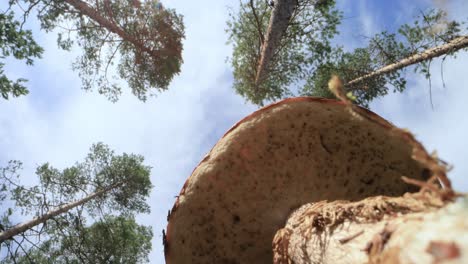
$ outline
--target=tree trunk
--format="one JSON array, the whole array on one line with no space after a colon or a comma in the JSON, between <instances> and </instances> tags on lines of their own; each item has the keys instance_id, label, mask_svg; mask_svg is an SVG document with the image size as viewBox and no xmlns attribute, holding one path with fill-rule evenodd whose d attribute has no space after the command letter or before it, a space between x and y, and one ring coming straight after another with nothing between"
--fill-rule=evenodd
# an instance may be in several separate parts
<instances>
[{"instance_id":1,"label":"tree trunk","mask_svg":"<svg viewBox=\"0 0 468 264\"><path fill-rule=\"evenodd\" d=\"M276 51L287 28L291 17L297 5L297 0L276 0L274 3L274 7L271 15L265 39L262 46L261 56L259 62L257 69L257 73L255 83L256 87L263 81L264 77L268 70L268 65Z\"/></svg>"},{"instance_id":2,"label":"tree trunk","mask_svg":"<svg viewBox=\"0 0 468 264\"><path fill-rule=\"evenodd\" d=\"M303 263L431 263L468 263L468 224L466 220L468 216L468 197L446 206L438 198L417 194L397 198L375 197L352 203L341 201L327 203L326 201L313 204L305 205L292 214L284 228L277 232L273 241L274 263L278 264Z\"/></svg>"},{"instance_id":3,"label":"tree trunk","mask_svg":"<svg viewBox=\"0 0 468 264\"><path fill-rule=\"evenodd\" d=\"M17 225L5 231L0 233L0 243L30 229L35 226L45 222L51 218L66 212L78 206L86 203L105 193L109 192L109 191L118 187L124 184L124 182L119 182L101 190L93 193L80 200L61 206L54 210L50 211L43 215L35 218L31 220Z\"/></svg>"},{"instance_id":4,"label":"tree trunk","mask_svg":"<svg viewBox=\"0 0 468 264\"><path fill-rule=\"evenodd\" d=\"M101 26L114 33L121 37L123 40L131 43L138 49L146 52L152 56L152 57L159 58L158 52L147 47L140 41L126 32L112 21L111 21L104 17L97 11L90 6L86 2L79 0L63 0L67 3L72 6L77 10L84 15L88 17L97 23Z\"/></svg>"},{"instance_id":5,"label":"tree trunk","mask_svg":"<svg viewBox=\"0 0 468 264\"><path fill-rule=\"evenodd\" d=\"M441 56L450 52L452 52L468 47L468 36L463 36L456 38L445 44L432 48L426 50L420 53L413 55L402 60L396 63L388 65L382 68L346 83L345 86L349 86L354 85L362 81L372 78L376 76L381 75L401 69L410 65L414 64L437 57ZM357 90L361 88L357 87L350 90Z\"/></svg>"}]
</instances>

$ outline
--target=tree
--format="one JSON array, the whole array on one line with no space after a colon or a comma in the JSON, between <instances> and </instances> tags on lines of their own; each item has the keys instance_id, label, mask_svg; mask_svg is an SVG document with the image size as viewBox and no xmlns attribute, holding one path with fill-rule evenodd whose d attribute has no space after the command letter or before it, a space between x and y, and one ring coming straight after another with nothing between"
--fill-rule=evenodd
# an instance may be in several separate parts
<instances>
[{"instance_id":1,"label":"tree","mask_svg":"<svg viewBox=\"0 0 468 264\"><path fill-rule=\"evenodd\" d=\"M291 90L291 85L305 78L306 84L299 88L299 94L334 98L333 94L328 91L327 84L333 74L338 75L347 83L348 90L357 104L368 106L369 102L376 98L387 94L392 85L395 91L403 92L406 87L406 80L403 75L404 68L414 64L415 71L424 74L425 78L430 78L430 67L432 59L438 56L443 56L442 60L467 46L461 22L447 20L447 14L439 10L431 10L420 15L412 25L406 24L400 27L398 34L390 33L385 31L371 38L367 47L359 48L351 52L345 52L342 46L331 47L330 40L337 33L336 27L341 17L340 13L333 9L334 1L297 1L297 8L293 10L294 1L279 0L274 2L273 12L268 4L262 1L250 1L248 5L241 2L241 8L238 15L231 14L231 19L228 23L230 36L230 40L234 45L232 60L234 71L234 87L238 93L253 103L261 105L267 100L273 100L295 95ZM263 32L267 25L264 19L270 19L267 38L263 38ZM291 20L288 15L291 11ZM384 71L378 70L384 67Z\"/></svg>"},{"instance_id":2,"label":"tree","mask_svg":"<svg viewBox=\"0 0 468 264\"><path fill-rule=\"evenodd\" d=\"M20 22L14 19L14 13L10 11L11 12L0 13L0 48L1 52L0 57L0 93L3 98L7 99L11 96L16 97L27 94L28 91L24 85L25 79L21 78L17 80L12 80L5 75L3 68L4 64L2 60L11 55L16 59L21 60L25 60L27 65L33 65L33 58L40 58L43 50L33 39L31 31L22 29Z\"/></svg>"},{"instance_id":3,"label":"tree","mask_svg":"<svg viewBox=\"0 0 468 264\"><path fill-rule=\"evenodd\" d=\"M137 225L133 217L113 216L105 216L104 218L88 227L72 228L66 229L69 233L59 236L59 241L46 241L37 248L30 250L27 255L21 257L18 262L27 261L37 263L136 263L147 263L149 254L152 247L151 241L153 234L150 226Z\"/></svg>"},{"instance_id":4,"label":"tree","mask_svg":"<svg viewBox=\"0 0 468 264\"><path fill-rule=\"evenodd\" d=\"M83 240L77 243L76 239L70 238L61 242L60 258L68 261L61 261L68 264L70 260L82 258L87 260L91 263L105 263L109 262L124 263L137 263L148 262L148 256L152 247L151 240L153 235L150 227L138 225L133 218L107 216L103 221L95 223L78 234ZM75 254L80 254L84 256L72 256ZM110 240L114 243L109 243Z\"/></svg>"},{"instance_id":5,"label":"tree","mask_svg":"<svg viewBox=\"0 0 468 264\"><path fill-rule=\"evenodd\" d=\"M92 146L91 150L84 162L60 171L52 167L47 163L38 167L36 173L39 177L39 185L28 187L21 185L15 180L21 167L21 163L13 161L7 167L3 168L1 176L2 182L1 197L4 201L8 194L10 198L25 215L35 215L34 219L15 225L11 224L10 219L14 210L10 207L1 219L3 229L0 235L0 242L6 251L9 259L14 259L19 256L18 250L21 249L24 253L28 253L28 248L24 246L24 242L36 248L42 237L50 241L58 241L75 232L81 233L80 229L85 223L87 219L94 220L107 215L118 214L124 216L131 216L137 213L149 213L149 207L146 200L152 187L150 180L150 168L143 165L143 156L125 154L117 156L104 144L99 143Z\"/></svg>"},{"instance_id":6,"label":"tree","mask_svg":"<svg viewBox=\"0 0 468 264\"><path fill-rule=\"evenodd\" d=\"M274 4L265 38L261 35L260 35L262 42L261 53L258 65L257 73L255 81L256 87L264 79L266 74L269 62L273 59L274 54L279 47L282 38L287 29L289 22L298 3L298 0L277 0ZM253 0L250 0L250 5L255 16L255 11L253 7Z\"/></svg>"},{"instance_id":7,"label":"tree","mask_svg":"<svg viewBox=\"0 0 468 264\"><path fill-rule=\"evenodd\" d=\"M442 62L449 56L454 56L456 52L468 46L468 37L462 33L462 24L456 21L447 21L446 14L439 10L432 10L418 17L412 25L406 24L400 27L398 31L399 35L383 32L371 38L367 47L356 49L352 52L344 52L342 47L333 48L326 61L313 72L302 89L300 94L334 98L333 94L327 89L327 84L332 75L338 75L345 83L348 92L352 92L352 96L357 104L366 106L375 98L386 95L390 89L389 85L394 87L394 91L403 92L406 87L406 80L403 75L404 68L413 65L415 72L419 72L429 79L431 61L436 57L443 56Z\"/></svg>"},{"instance_id":8,"label":"tree","mask_svg":"<svg viewBox=\"0 0 468 264\"><path fill-rule=\"evenodd\" d=\"M246 3L240 2L240 9L238 14L231 12L227 30L230 36L229 40L233 45L233 53L231 61L234 72L234 89L243 97L255 104L262 105L267 101L278 99L292 94L289 87L308 75L309 71L319 65L330 49L330 39L337 33L336 26L340 23L341 13L334 9L335 1L302 0L298 1L275 1L272 8L267 1L257 0ZM293 9L292 18L288 15ZM296 3L294 9L290 6ZM273 17L273 13L278 15ZM267 31L267 37L264 36Z\"/></svg>"},{"instance_id":9,"label":"tree","mask_svg":"<svg viewBox=\"0 0 468 264\"><path fill-rule=\"evenodd\" d=\"M141 2L137 0L130 1L124 0L111 1L107 0L66 0L62 1L48 0L9 0L10 7L26 5L21 9L26 10L23 15L25 20L33 9L37 10L37 17L41 24L41 28L48 32L57 28L61 30L58 36L58 45L61 49L70 50L75 43L83 49L83 54L73 63L73 69L78 71L85 90L90 90L97 86L99 92L106 95L111 101L116 101L121 92L117 76L127 82L133 93L141 100L145 101L151 89L166 90L173 77L180 72L180 67L182 63L182 40L184 36L184 26L181 15L176 14L175 10L163 8L158 0L153 0ZM110 67L114 64L120 54L119 62L116 69L116 73L112 73Z\"/></svg>"}]
</instances>

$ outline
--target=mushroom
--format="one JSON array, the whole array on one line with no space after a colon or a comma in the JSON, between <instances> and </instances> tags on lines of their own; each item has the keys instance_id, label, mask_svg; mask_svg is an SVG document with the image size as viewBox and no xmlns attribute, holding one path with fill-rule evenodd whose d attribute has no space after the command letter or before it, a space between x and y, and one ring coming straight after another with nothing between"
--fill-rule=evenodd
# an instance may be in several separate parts
<instances>
[{"instance_id":1,"label":"mushroom","mask_svg":"<svg viewBox=\"0 0 468 264\"><path fill-rule=\"evenodd\" d=\"M370 119L353 117L341 101L309 97L299 97L284 100L261 109L241 120L224 135L195 169L184 185L170 213L165 240L165 261L172 264L189 263L272 263L272 241L276 231L282 228L291 212L304 204L318 201L343 199L354 201L376 195L398 196L408 192L418 191L416 187L405 184L400 176L408 176L420 180L427 180L428 170L412 158L412 148L405 140L392 133L393 125L370 111L363 109L364 114L380 121L371 123Z\"/></svg>"}]
</instances>

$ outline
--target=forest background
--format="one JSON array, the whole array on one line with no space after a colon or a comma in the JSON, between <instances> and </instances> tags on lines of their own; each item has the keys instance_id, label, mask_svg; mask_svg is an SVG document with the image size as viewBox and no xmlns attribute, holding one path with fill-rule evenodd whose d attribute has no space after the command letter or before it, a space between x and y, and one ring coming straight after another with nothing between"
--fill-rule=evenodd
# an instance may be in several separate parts
<instances>
[{"instance_id":1,"label":"forest background","mask_svg":"<svg viewBox=\"0 0 468 264\"><path fill-rule=\"evenodd\" d=\"M118 102L113 103L96 92L83 92L79 77L71 68L71 63L80 53L79 49L68 52L57 49L56 34L40 31L38 23L30 18L25 27L32 30L36 41L45 49L42 59L35 60L34 66L27 66L22 62L11 59L5 60L5 70L12 79L23 77L28 79L29 95L0 101L0 163L4 164L10 160L21 160L24 165L20 180L32 184L38 180L34 172L38 165L47 162L58 168L70 166L84 157L93 143L103 142L118 153L126 152L140 154L145 157L145 164L152 167L151 180L154 188L148 201L151 207L151 214L137 215L138 224L153 226L153 248L150 257L153 263L163 263L162 230L166 225L166 216L183 184L193 169L215 143L233 124L259 107L249 104L233 90L232 68L226 60L232 53L232 46L226 44L229 35L225 32L230 7L238 9L238 0L222 1L216 0L194 1L166 0L164 5L175 10L184 16L186 37L184 41L183 62L180 75L174 78L168 90L142 103L125 88ZM441 76L441 59L435 59L431 66L433 109L429 99L429 82L421 75L414 74L410 68L406 73L408 84L404 93L391 93L372 102L369 108L399 126L410 129L429 150L437 150L440 158L452 164L454 168L449 175L458 191L468 191L468 181L463 173L468 171L466 160L468 121L465 114L468 108L466 100L466 85L468 81L468 53L460 52L456 58L447 58L443 64L445 88ZM343 12L344 19L338 29L340 33L332 42L343 45L346 51L365 46L368 37L385 30L393 32L402 24L412 22L421 11L435 6L446 10L451 20L465 21L468 8L464 0L443 1L415 0L409 5L405 0L391 1L354 0L350 1L338 1L337 8Z\"/></svg>"}]
</instances>

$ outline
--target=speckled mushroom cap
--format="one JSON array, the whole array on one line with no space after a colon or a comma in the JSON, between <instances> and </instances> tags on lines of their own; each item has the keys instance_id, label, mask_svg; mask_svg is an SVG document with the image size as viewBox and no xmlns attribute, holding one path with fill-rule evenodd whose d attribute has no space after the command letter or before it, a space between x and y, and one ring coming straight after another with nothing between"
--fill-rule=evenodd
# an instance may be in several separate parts
<instances>
[{"instance_id":1,"label":"speckled mushroom cap","mask_svg":"<svg viewBox=\"0 0 468 264\"><path fill-rule=\"evenodd\" d=\"M324 200L356 200L375 195L397 196L416 189L400 180L402 175L425 180L427 173L411 156L411 147L402 139L397 137L390 131L393 126L386 121L377 123L353 117L343 104L339 101L307 97L284 100L263 108L246 117L229 130L195 169L184 185L170 214L166 237L166 262L171 264L198 263L272 263L272 242L275 232L282 227L291 211L306 203ZM364 112L369 115L378 116L368 110Z\"/></svg>"}]
</instances>

